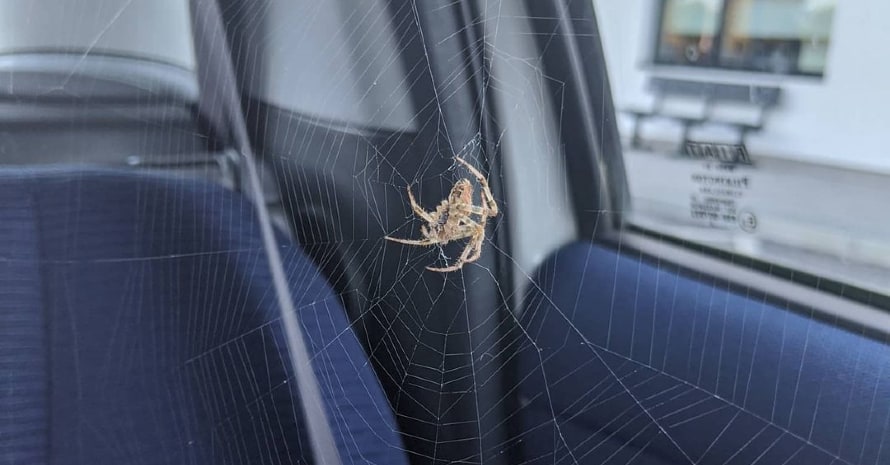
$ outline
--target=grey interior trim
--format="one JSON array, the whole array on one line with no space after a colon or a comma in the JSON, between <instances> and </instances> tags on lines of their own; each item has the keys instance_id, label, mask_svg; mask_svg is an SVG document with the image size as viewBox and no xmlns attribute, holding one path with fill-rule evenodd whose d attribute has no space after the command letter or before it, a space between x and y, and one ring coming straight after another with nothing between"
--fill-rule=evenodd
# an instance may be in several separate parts
<instances>
[{"instance_id":1,"label":"grey interior trim","mask_svg":"<svg viewBox=\"0 0 890 465\"><path fill-rule=\"evenodd\" d=\"M617 238L618 243L640 251L727 281L740 285L802 305L833 319L863 326L885 335L890 335L890 313L803 285L777 278L766 273L738 265L632 232L622 232Z\"/></svg>"},{"instance_id":2,"label":"grey interior trim","mask_svg":"<svg viewBox=\"0 0 890 465\"><path fill-rule=\"evenodd\" d=\"M193 69L195 57L193 49L189 10L186 0L1 0L0 8L0 53L18 53L28 51L70 51L81 55L106 53L157 60Z\"/></svg>"},{"instance_id":3,"label":"grey interior trim","mask_svg":"<svg viewBox=\"0 0 890 465\"><path fill-rule=\"evenodd\" d=\"M25 104L0 101L0 124L8 125L17 124L65 124L74 121L93 124L106 124L112 127L135 124L160 126L166 124L173 125L180 124L184 131L193 126L194 114L190 107L185 105L161 103L157 105L138 104L92 105L85 103L75 105L59 103L41 103Z\"/></svg>"},{"instance_id":4,"label":"grey interior trim","mask_svg":"<svg viewBox=\"0 0 890 465\"><path fill-rule=\"evenodd\" d=\"M53 100L85 99L107 101L174 102L193 103L197 101L199 92L197 80L194 72L171 64L130 57L102 55L88 55L69 53L23 53L0 55L0 99L30 99Z\"/></svg>"},{"instance_id":5,"label":"grey interior trim","mask_svg":"<svg viewBox=\"0 0 890 465\"><path fill-rule=\"evenodd\" d=\"M576 239L577 225L573 214L566 172L565 155L561 149L558 123L548 116L555 114L551 95L546 91L547 79L539 67L529 66L540 56L524 2L501 2L497 10L485 9L485 13L495 15L490 17L488 23L497 26L497 34L490 30L492 53L491 73L498 84L490 87L504 131L501 149L505 162L504 176L509 186L506 202L512 207L508 220L513 248L514 279L517 295L523 296L530 281L529 277L551 253Z\"/></svg>"},{"instance_id":6,"label":"grey interior trim","mask_svg":"<svg viewBox=\"0 0 890 465\"><path fill-rule=\"evenodd\" d=\"M238 2L224 1L227 25L234 34L232 42L244 83L250 96L294 113L314 115L326 120L340 121L348 125L369 126L395 131L413 131L417 130L416 111L410 95L411 82L407 78L409 66L416 65L403 63L394 26L389 18L387 2L382 0L363 1L253 0L251 8L237 7Z\"/></svg>"}]
</instances>

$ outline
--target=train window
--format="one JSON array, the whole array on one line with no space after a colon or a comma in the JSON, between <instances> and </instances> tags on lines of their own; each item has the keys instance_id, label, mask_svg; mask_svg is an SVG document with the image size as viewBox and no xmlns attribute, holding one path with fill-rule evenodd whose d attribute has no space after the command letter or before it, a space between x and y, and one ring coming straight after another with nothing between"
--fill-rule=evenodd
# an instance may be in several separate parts
<instances>
[{"instance_id":1,"label":"train window","mask_svg":"<svg viewBox=\"0 0 890 465\"><path fill-rule=\"evenodd\" d=\"M693 2L682 0L669 0L665 2L661 20L662 31L659 38L656 56L656 61L664 63L699 65L713 62L712 54L714 40L719 31L721 0L697 1Z\"/></svg>"},{"instance_id":2,"label":"train window","mask_svg":"<svg viewBox=\"0 0 890 465\"><path fill-rule=\"evenodd\" d=\"M874 0L836 6L832 0L666 0L661 11L648 11L638 2L595 0L623 147L623 158L630 199L623 211L624 226L755 267L846 296L861 291L871 304L875 297L890 295L890 224L881 205L890 193L890 138L882 127L890 116L889 66L861 52L863 43L890 43L879 14L890 14L890 5ZM645 58L653 32L659 38L656 62L698 65L679 67L648 66ZM826 71L822 80L794 74L819 74ZM738 70L772 71L780 74L742 72Z\"/></svg>"},{"instance_id":3,"label":"train window","mask_svg":"<svg viewBox=\"0 0 890 465\"><path fill-rule=\"evenodd\" d=\"M836 1L829 0L668 0L663 3L655 59L655 63L713 67L785 74L822 75L825 67Z\"/></svg>"}]
</instances>

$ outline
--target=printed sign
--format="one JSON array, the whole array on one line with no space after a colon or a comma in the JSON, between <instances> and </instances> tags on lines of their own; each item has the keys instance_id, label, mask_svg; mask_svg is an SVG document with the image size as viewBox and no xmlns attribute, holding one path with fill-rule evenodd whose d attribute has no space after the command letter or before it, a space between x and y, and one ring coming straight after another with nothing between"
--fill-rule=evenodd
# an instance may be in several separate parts
<instances>
[{"instance_id":1,"label":"printed sign","mask_svg":"<svg viewBox=\"0 0 890 465\"><path fill-rule=\"evenodd\" d=\"M748 152L744 144L726 144L688 141L685 148L684 155L690 158L716 162L732 165L752 165Z\"/></svg>"},{"instance_id":2,"label":"printed sign","mask_svg":"<svg viewBox=\"0 0 890 465\"><path fill-rule=\"evenodd\" d=\"M744 145L736 145L699 142L688 142L684 153L686 157L703 161L701 169L694 171L690 176L695 190L690 197L690 215L694 219L716 228L740 228L747 232L754 232L757 227L757 218L753 212L740 210L740 205L751 186L750 169L753 165Z\"/></svg>"}]
</instances>

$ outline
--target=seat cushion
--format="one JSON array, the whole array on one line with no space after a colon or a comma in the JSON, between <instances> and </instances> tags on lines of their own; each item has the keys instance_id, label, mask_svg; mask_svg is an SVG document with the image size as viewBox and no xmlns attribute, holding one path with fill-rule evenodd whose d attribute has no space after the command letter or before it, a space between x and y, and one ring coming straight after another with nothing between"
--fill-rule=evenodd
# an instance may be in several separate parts
<instances>
[{"instance_id":1,"label":"seat cushion","mask_svg":"<svg viewBox=\"0 0 890 465\"><path fill-rule=\"evenodd\" d=\"M711 465L772 464L890 464L890 350L885 343L865 336L861 329L847 329L816 319L805 309L791 309L761 295L734 292L710 278L693 275L633 253L586 243L575 243L557 252L537 271L520 320L527 337L520 356L522 438L528 463L689 464Z\"/></svg>"},{"instance_id":2,"label":"seat cushion","mask_svg":"<svg viewBox=\"0 0 890 465\"><path fill-rule=\"evenodd\" d=\"M112 171L20 170L0 174L0 286L9 299L0 299L0 388L0 406L13 415L0 417L0 461L54 463L307 463L311 455L279 317L279 310L254 209L242 196L207 183ZM392 412L337 297L311 262L296 245L280 240L284 265L343 463L407 463Z\"/></svg>"}]
</instances>

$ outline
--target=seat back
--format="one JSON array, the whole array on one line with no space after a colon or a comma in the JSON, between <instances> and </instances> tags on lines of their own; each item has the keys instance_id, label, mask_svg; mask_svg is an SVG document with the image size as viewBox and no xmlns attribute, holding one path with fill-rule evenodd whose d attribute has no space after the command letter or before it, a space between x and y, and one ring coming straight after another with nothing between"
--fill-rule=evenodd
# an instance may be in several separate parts
<instances>
[{"instance_id":1,"label":"seat back","mask_svg":"<svg viewBox=\"0 0 890 465\"><path fill-rule=\"evenodd\" d=\"M890 463L890 377L890 346L867 335L863 328L845 328L817 319L806 309L792 309L762 295L738 293L720 284L644 258L633 252L578 242L554 254L537 273L521 319L529 340L520 355L523 437L528 463L695 464L708 465L777 464L825 465Z\"/></svg>"},{"instance_id":2,"label":"seat back","mask_svg":"<svg viewBox=\"0 0 890 465\"><path fill-rule=\"evenodd\" d=\"M0 461L11 463L305 463L312 460L301 411L286 349L269 269L253 207L241 196L209 183L106 170L74 171L59 168L46 170L14 170L0 173L0 285L10 299L0 299L0 411ZM343 463L406 463L393 415L364 352L350 328L337 296L297 245L282 240L284 264Z\"/></svg>"}]
</instances>

